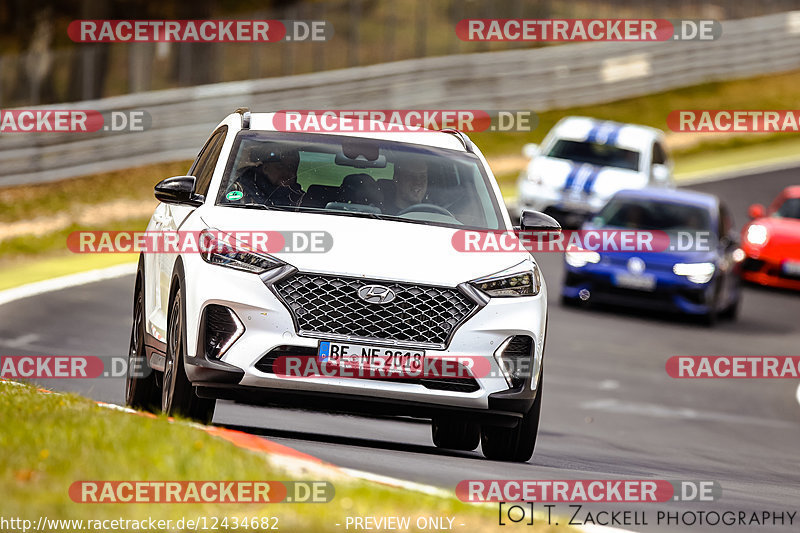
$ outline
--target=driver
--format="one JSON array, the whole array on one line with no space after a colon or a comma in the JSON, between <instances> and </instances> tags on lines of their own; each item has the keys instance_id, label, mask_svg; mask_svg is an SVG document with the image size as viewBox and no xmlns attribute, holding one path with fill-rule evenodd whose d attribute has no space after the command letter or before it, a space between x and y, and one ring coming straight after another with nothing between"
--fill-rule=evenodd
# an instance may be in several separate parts
<instances>
[{"instance_id":1,"label":"driver","mask_svg":"<svg viewBox=\"0 0 800 533\"><path fill-rule=\"evenodd\" d=\"M423 161L415 160L400 161L395 164L394 173L395 193L393 201L387 201L385 205L385 211L391 213L395 214L413 205L423 203L428 189L428 175L427 166Z\"/></svg>"},{"instance_id":2,"label":"driver","mask_svg":"<svg viewBox=\"0 0 800 533\"><path fill-rule=\"evenodd\" d=\"M243 193L242 201L246 203L285 206L298 204L304 193L301 187L297 182L297 171L300 160L298 150L282 147L273 147L269 149L253 146L248 149L246 157L247 162L239 169L240 175L232 190L237 190Z\"/></svg>"}]
</instances>

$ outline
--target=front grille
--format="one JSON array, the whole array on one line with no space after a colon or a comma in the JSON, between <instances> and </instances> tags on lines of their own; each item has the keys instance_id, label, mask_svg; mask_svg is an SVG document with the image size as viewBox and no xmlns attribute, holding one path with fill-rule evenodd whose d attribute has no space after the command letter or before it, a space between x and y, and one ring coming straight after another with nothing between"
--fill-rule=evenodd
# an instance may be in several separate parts
<instances>
[{"instance_id":1,"label":"front grille","mask_svg":"<svg viewBox=\"0 0 800 533\"><path fill-rule=\"evenodd\" d=\"M324 275L298 273L273 285L292 314L300 334L333 335L356 339L390 341L397 344L409 343L434 347L444 347L451 333L474 311L478 304L472 301L455 288L439 287ZM358 289L375 283L394 290L395 300L384 304L369 303L358 297Z\"/></svg>"},{"instance_id":2,"label":"front grille","mask_svg":"<svg viewBox=\"0 0 800 533\"><path fill-rule=\"evenodd\" d=\"M372 377L354 379L369 379L375 381L379 381L421 385L427 389L463 393L471 393L480 389L478 382L462 364L458 363L459 369L448 371L462 377L438 377L440 376L397 378L376 376ZM276 373L276 361L281 357L312 358L316 359L317 350L313 348L294 346L278 346L263 356L254 366L259 370L266 373ZM278 362L278 372L286 372L286 368ZM433 364L434 368L438 369L440 374L443 373L441 365ZM297 368L306 368L304 364L300 364Z\"/></svg>"},{"instance_id":3,"label":"front grille","mask_svg":"<svg viewBox=\"0 0 800 533\"><path fill-rule=\"evenodd\" d=\"M283 345L272 349L255 364L255 368L266 373L274 373L274 367L276 360L280 357L316 357L317 352L317 348L312 348L296 346L287 346Z\"/></svg>"},{"instance_id":4,"label":"front grille","mask_svg":"<svg viewBox=\"0 0 800 533\"><path fill-rule=\"evenodd\" d=\"M742 264L742 269L746 271L750 271L755 272L762 270L765 264L764 260L759 260L747 257Z\"/></svg>"}]
</instances>

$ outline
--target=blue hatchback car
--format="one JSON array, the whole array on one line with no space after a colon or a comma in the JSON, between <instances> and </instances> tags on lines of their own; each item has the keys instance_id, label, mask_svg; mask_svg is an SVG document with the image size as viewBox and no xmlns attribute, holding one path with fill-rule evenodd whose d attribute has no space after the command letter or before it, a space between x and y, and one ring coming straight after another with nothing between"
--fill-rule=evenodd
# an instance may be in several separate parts
<instances>
[{"instance_id":1,"label":"blue hatchback car","mask_svg":"<svg viewBox=\"0 0 800 533\"><path fill-rule=\"evenodd\" d=\"M718 198L712 195L684 190L642 189L620 191L612 197L598 215L583 225L582 230L639 230L662 231L669 235L671 244L666 251L624 252L579 250L565 252L565 278L562 290L562 303L597 302L674 312L695 316L708 325L715 323L718 317L736 319L741 297L739 272L743 253L739 248L728 210ZM701 235L705 238L703 246L696 246L696 237Z\"/></svg>"}]
</instances>

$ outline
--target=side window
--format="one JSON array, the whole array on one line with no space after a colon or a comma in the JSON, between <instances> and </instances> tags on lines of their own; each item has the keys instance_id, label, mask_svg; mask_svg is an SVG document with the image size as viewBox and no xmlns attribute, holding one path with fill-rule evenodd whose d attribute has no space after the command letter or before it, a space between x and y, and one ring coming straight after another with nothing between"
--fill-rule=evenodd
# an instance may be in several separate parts
<instances>
[{"instance_id":1,"label":"side window","mask_svg":"<svg viewBox=\"0 0 800 533\"><path fill-rule=\"evenodd\" d=\"M667 159L665 150L664 149L660 142L655 142L653 146L652 165L659 164L663 165L666 164Z\"/></svg>"},{"instance_id":2,"label":"side window","mask_svg":"<svg viewBox=\"0 0 800 533\"><path fill-rule=\"evenodd\" d=\"M215 166L221 152L227 131L227 127L223 127L212 135L212 136L206 144L190 170L190 175L194 175L197 179L195 191L199 194L206 195L208 191Z\"/></svg>"}]
</instances>

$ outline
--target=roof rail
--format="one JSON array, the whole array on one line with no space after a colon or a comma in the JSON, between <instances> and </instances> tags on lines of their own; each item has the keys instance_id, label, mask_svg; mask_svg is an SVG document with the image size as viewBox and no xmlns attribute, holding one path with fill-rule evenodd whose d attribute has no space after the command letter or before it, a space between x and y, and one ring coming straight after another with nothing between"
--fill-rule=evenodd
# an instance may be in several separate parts
<instances>
[{"instance_id":1,"label":"roof rail","mask_svg":"<svg viewBox=\"0 0 800 533\"><path fill-rule=\"evenodd\" d=\"M470 153L474 153L473 144L472 142L466 134L459 130L451 128L447 128L440 130L441 132L453 135L458 138L466 150L466 151Z\"/></svg>"},{"instance_id":2,"label":"roof rail","mask_svg":"<svg viewBox=\"0 0 800 533\"><path fill-rule=\"evenodd\" d=\"M240 114L242 122L242 129L249 129L250 125L250 111L248 107L239 107L233 112Z\"/></svg>"}]
</instances>

